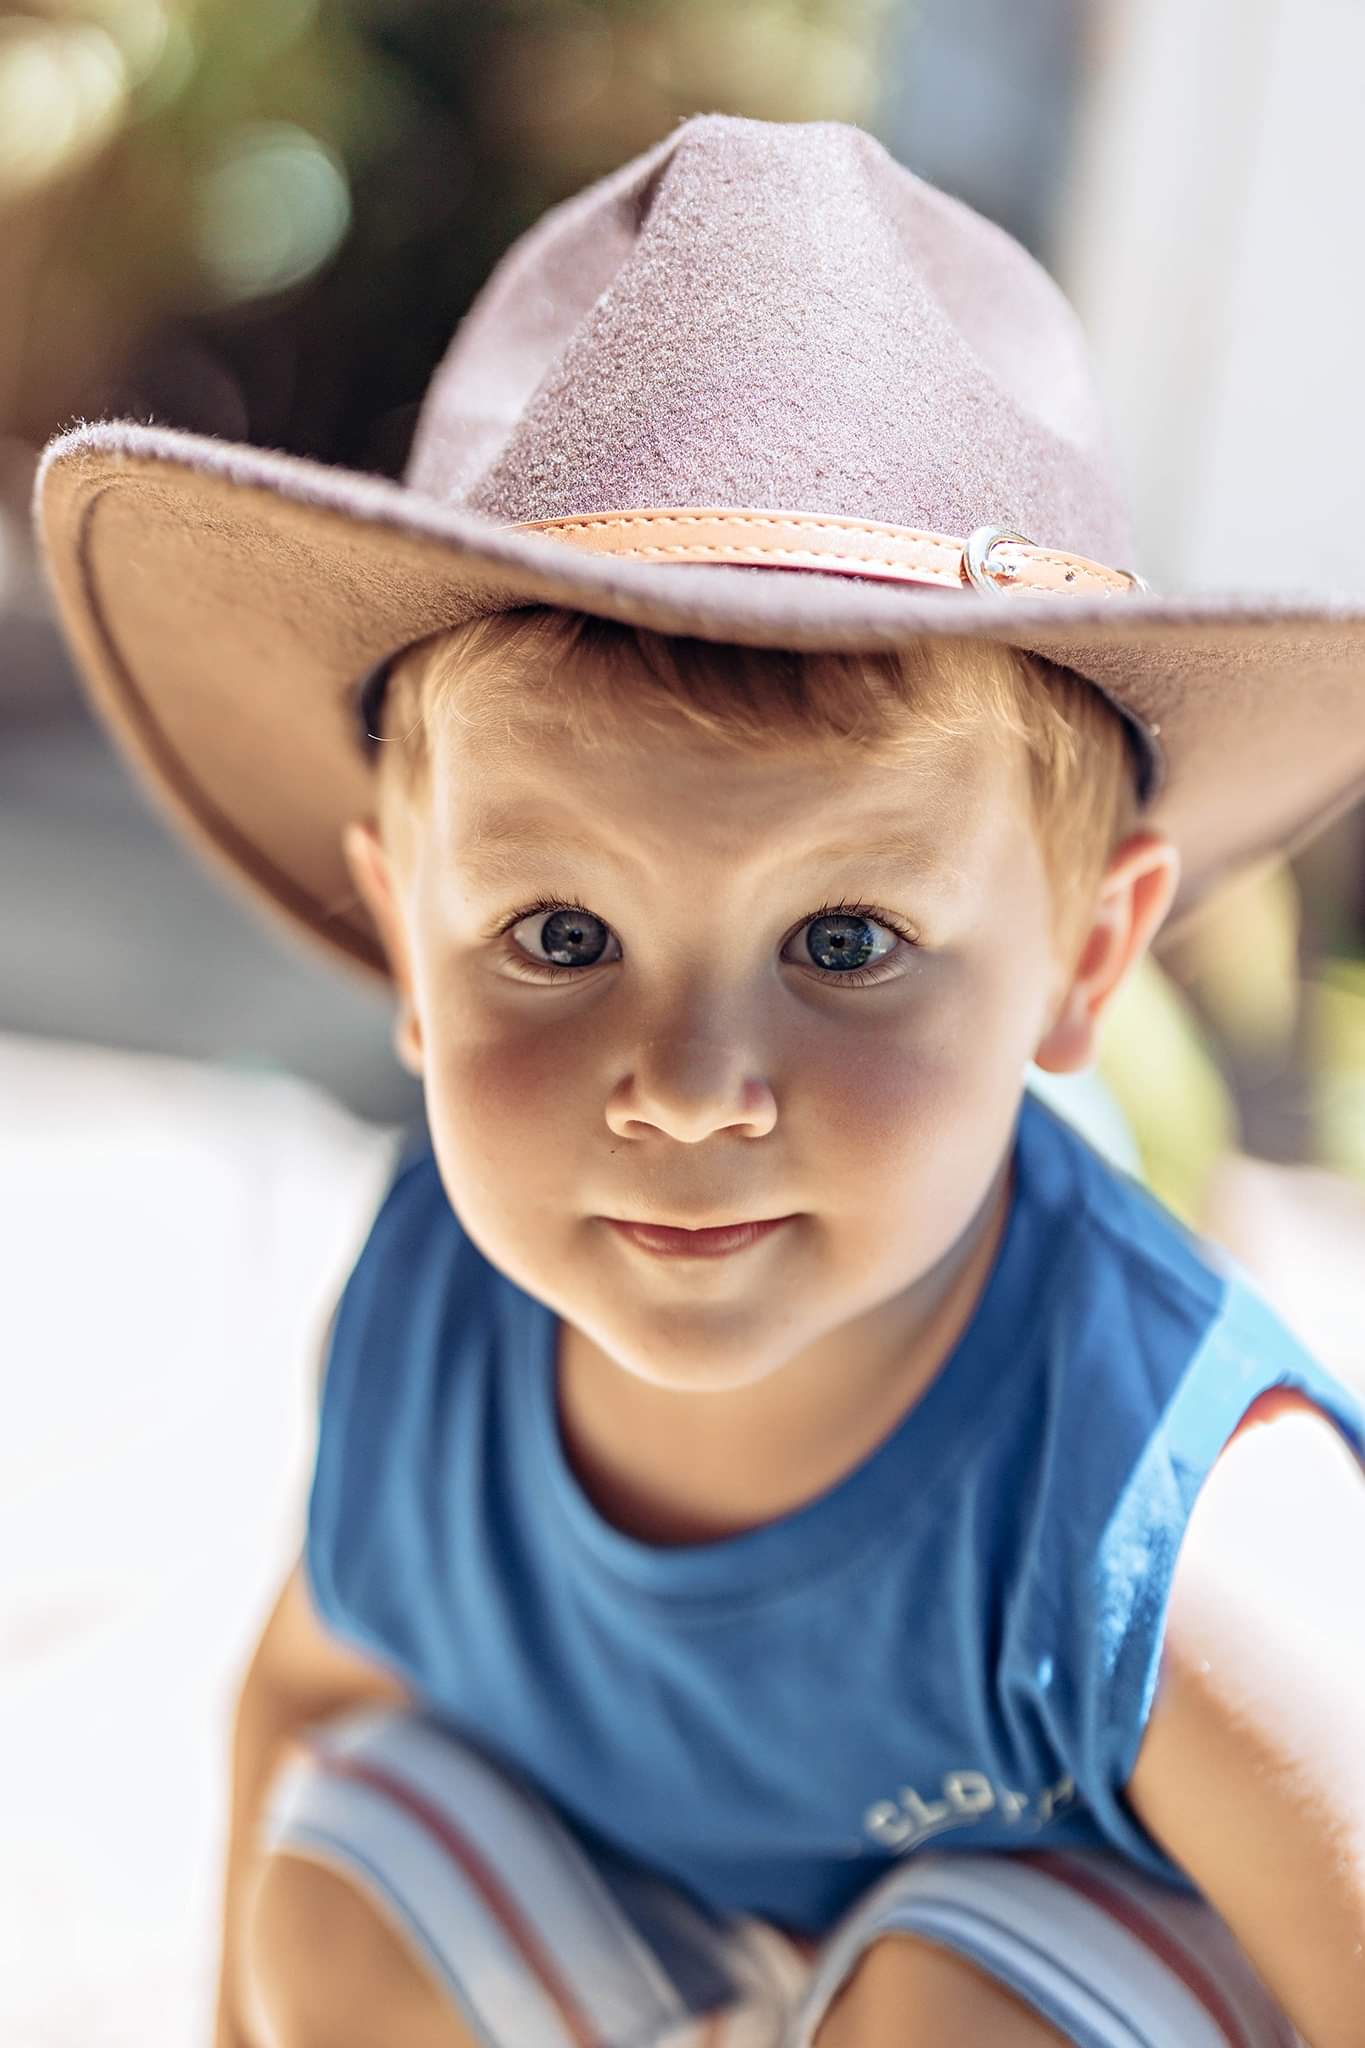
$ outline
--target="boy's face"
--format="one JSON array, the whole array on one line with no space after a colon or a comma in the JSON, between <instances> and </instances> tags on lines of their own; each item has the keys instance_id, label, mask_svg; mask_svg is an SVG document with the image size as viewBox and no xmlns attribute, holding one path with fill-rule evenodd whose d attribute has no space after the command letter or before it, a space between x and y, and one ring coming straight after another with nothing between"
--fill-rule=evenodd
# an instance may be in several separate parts
<instances>
[{"instance_id":1,"label":"boy's face","mask_svg":"<svg viewBox=\"0 0 1365 2048\"><path fill-rule=\"evenodd\" d=\"M449 1198L469 1236L498 1267L642 1380L679 1389L753 1385L858 1318L876 1318L948 1256L999 1181L1030 1058L1066 1065L1068 1047L1047 1037L1072 978L1050 948L1050 887L1029 813L1024 755L983 733L946 755L882 766L814 745L756 756L720 749L680 724L675 744L649 734L589 747L521 697L512 742L499 719L469 730L439 718L431 737L430 794L401 861L385 859L372 828L350 827L346 852L407 990L400 1044L423 1081L435 1155ZM793 1216L794 1220L728 1257L668 1259L641 1249L603 1219L693 1223ZM850 985L837 962L853 943L872 985ZM568 963L554 980L536 972L554 947ZM812 923L822 906L843 902L859 912ZM586 907L553 919L536 901ZM878 850L899 834L916 842L898 855ZM922 934L918 947L897 939L891 923Z\"/></svg>"}]
</instances>

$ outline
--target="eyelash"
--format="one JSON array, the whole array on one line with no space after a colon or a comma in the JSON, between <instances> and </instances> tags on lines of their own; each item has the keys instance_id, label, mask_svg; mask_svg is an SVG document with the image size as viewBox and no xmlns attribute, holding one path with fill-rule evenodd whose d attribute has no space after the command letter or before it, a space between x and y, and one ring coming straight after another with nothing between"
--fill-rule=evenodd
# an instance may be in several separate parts
<instances>
[{"instance_id":1,"label":"eyelash","mask_svg":"<svg viewBox=\"0 0 1365 2048\"><path fill-rule=\"evenodd\" d=\"M800 922L805 925L822 917L839 915L862 916L889 929L906 944L917 949L923 944L914 931L883 911L865 904L843 900L823 905ZM527 905L499 925L494 936L505 936L522 920L537 913L564 910L576 911L601 922L590 908L574 897L543 897ZM813 969L802 969L823 984L845 988L880 984L899 977L881 972L893 956L888 955L874 967L838 975ZM565 968L549 963L536 962L517 948L509 953L519 971L525 971L528 978L547 982L582 979L590 968Z\"/></svg>"}]
</instances>

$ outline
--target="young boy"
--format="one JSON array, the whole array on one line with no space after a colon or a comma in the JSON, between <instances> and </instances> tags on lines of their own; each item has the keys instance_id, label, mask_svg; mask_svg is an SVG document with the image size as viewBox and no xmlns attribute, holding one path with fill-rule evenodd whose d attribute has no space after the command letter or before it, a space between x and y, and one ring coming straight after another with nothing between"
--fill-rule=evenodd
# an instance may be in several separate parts
<instances>
[{"instance_id":1,"label":"young boy","mask_svg":"<svg viewBox=\"0 0 1365 2048\"><path fill-rule=\"evenodd\" d=\"M410 1140L328 1332L306 1540L254 1657L238 1706L218 2043L878 2047L1365 2042L1365 1413L1223 1262L1024 1087L1028 1068L1084 1069L1113 996L1171 911L1341 804L1361 776L1362 620L1133 598L1081 349L1061 296L1013 243L845 129L701 119L539 225L491 280L436 380L404 490L172 435L86 428L49 451L38 498L60 604L107 716L178 817L299 925L391 975L399 1057L422 1080L427 1122ZM342 745L362 652L365 752Z\"/></svg>"}]
</instances>

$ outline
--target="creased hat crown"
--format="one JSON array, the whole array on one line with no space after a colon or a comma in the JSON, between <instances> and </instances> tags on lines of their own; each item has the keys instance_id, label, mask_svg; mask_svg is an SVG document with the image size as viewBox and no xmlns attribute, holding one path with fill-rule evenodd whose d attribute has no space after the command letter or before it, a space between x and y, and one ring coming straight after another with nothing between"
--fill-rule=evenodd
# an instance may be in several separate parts
<instances>
[{"instance_id":1,"label":"creased hat crown","mask_svg":"<svg viewBox=\"0 0 1365 2048\"><path fill-rule=\"evenodd\" d=\"M686 121L655 149L548 213L507 252L461 326L429 388L404 481L438 499L508 523L643 506L779 506L959 535L988 523L1113 564L1131 557L1131 535L1084 333L1066 298L1041 266L1007 233L895 162L876 139L844 123L782 124L708 114Z\"/></svg>"}]
</instances>

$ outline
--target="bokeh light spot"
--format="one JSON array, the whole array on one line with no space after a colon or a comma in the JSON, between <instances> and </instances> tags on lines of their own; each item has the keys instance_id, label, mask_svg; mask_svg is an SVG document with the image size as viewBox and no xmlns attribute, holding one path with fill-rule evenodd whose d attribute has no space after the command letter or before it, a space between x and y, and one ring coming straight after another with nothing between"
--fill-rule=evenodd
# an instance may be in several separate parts
<instances>
[{"instance_id":1,"label":"bokeh light spot","mask_svg":"<svg viewBox=\"0 0 1365 2048\"><path fill-rule=\"evenodd\" d=\"M0 18L0 198L35 188L76 166L110 137L126 104L128 85L124 60L116 43L102 28L86 23L53 23L21 17Z\"/></svg>"},{"instance_id":2,"label":"bokeh light spot","mask_svg":"<svg viewBox=\"0 0 1365 2048\"><path fill-rule=\"evenodd\" d=\"M122 54L130 84L136 87L155 70L162 58L170 26L165 0L82 0L82 13L107 32Z\"/></svg>"},{"instance_id":3,"label":"bokeh light spot","mask_svg":"<svg viewBox=\"0 0 1365 2048\"><path fill-rule=\"evenodd\" d=\"M341 163L319 139L294 124L273 122L238 128L200 182L195 199L196 251L214 289L223 300L242 300L285 289L317 270L336 250L351 222L349 185Z\"/></svg>"}]
</instances>

